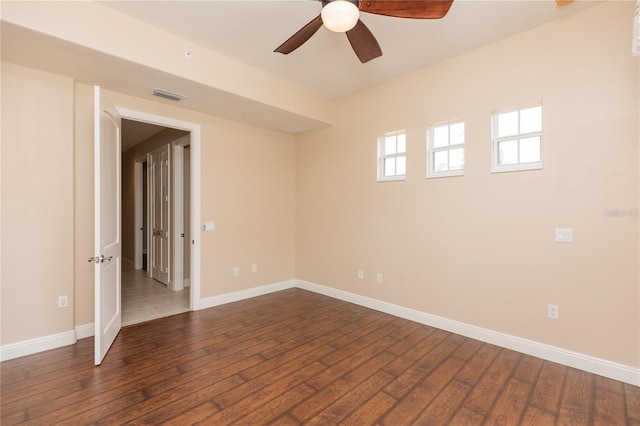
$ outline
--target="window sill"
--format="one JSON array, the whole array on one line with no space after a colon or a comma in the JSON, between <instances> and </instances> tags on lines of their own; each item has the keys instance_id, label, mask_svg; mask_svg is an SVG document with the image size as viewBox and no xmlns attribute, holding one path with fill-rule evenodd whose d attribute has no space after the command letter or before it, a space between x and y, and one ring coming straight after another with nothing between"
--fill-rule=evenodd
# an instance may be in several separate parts
<instances>
[{"instance_id":1,"label":"window sill","mask_svg":"<svg viewBox=\"0 0 640 426\"><path fill-rule=\"evenodd\" d=\"M426 177L426 179L444 178L449 177L464 176L464 170L460 170L456 171L444 172L429 174Z\"/></svg>"},{"instance_id":2,"label":"window sill","mask_svg":"<svg viewBox=\"0 0 640 426\"><path fill-rule=\"evenodd\" d=\"M381 177L377 178L376 182L385 182L402 181L406 180L406 176L392 176L388 177Z\"/></svg>"},{"instance_id":3,"label":"window sill","mask_svg":"<svg viewBox=\"0 0 640 426\"><path fill-rule=\"evenodd\" d=\"M492 168L491 173L513 172L518 171L539 170L543 168L542 162L537 162L535 163L517 164L501 166L493 165Z\"/></svg>"}]
</instances>

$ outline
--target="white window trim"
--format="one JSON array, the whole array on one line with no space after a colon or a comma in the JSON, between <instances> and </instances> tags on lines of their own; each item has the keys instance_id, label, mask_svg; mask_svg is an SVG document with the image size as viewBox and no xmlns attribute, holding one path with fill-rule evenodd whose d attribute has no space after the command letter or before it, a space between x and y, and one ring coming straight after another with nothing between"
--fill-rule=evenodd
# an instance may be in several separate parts
<instances>
[{"instance_id":1,"label":"white window trim","mask_svg":"<svg viewBox=\"0 0 640 426\"><path fill-rule=\"evenodd\" d=\"M406 138L406 131L404 130L395 131L386 133L378 138L377 145L377 177L376 181L381 182L402 181L406 180L406 173L402 175L384 176L384 160L387 158L392 158L403 157L407 158L407 152L408 148L406 145L404 153L384 155L383 150L384 142L385 138L391 135L405 134Z\"/></svg>"},{"instance_id":2,"label":"white window trim","mask_svg":"<svg viewBox=\"0 0 640 426\"><path fill-rule=\"evenodd\" d=\"M459 176L464 176L466 165L466 123L461 119L435 124L429 127L427 131L427 169L426 178L430 179L433 178L437 178ZM433 161L433 153L436 152L449 150L459 148L461 146L465 152L465 167L461 170L451 170L440 172L433 171L432 163ZM433 145L433 138L434 140L433 132L436 127L448 126L462 122L465 126L465 140L462 144L456 145L448 145L444 147L434 148Z\"/></svg>"},{"instance_id":3,"label":"white window trim","mask_svg":"<svg viewBox=\"0 0 640 426\"><path fill-rule=\"evenodd\" d=\"M501 138L497 138L498 130L498 122L497 118L499 114L522 110L539 106L542 107L542 103L538 103L497 111L492 114L492 144L491 173L496 173L520 171L533 170L538 170L543 168L543 163L544 159L543 152L543 142L542 131L525 133ZM540 161L505 165L498 164L498 156L499 152L498 147L499 143L511 140L524 139L528 137L540 137Z\"/></svg>"}]
</instances>

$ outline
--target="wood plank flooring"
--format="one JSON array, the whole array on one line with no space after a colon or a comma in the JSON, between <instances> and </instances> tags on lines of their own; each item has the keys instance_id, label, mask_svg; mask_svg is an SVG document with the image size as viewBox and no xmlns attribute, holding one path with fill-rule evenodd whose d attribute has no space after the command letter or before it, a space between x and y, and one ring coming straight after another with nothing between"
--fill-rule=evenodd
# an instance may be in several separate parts
<instances>
[{"instance_id":1,"label":"wood plank flooring","mask_svg":"<svg viewBox=\"0 0 640 426\"><path fill-rule=\"evenodd\" d=\"M74 345L1 363L1 425L20 424L54 425L185 424L222 425L482 425L640 425L640 388L542 360L299 289L292 289L197 312L189 312L123 328L100 368L93 366L93 339L84 339Z\"/></svg>"}]
</instances>

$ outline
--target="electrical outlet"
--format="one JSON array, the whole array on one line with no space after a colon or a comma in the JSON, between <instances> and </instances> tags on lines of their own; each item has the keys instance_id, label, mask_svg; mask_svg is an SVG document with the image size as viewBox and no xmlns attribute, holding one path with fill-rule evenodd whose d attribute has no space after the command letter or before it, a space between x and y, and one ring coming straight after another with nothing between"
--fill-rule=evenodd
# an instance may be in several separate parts
<instances>
[{"instance_id":1,"label":"electrical outlet","mask_svg":"<svg viewBox=\"0 0 640 426\"><path fill-rule=\"evenodd\" d=\"M253 273L257 272L258 268L257 264L252 264L251 270L253 271L251 272L255 272Z\"/></svg>"},{"instance_id":2,"label":"electrical outlet","mask_svg":"<svg viewBox=\"0 0 640 426\"><path fill-rule=\"evenodd\" d=\"M547 314L548 312L548 318L553 319L559 319L559 309L558 305L553 305L549 304Z\"/></svg>"},{"instance_id":3,"label":"electrical outlet","mask_svg":"<svg viewBox=\"0 0 640 426\"><path fill-rule=\"evenodd\" d=\"M555 228L555 240L556 242L560 242L569 243L573 241L572 228Z\"/></svg>"},{"instance_id":4,"label":"electrical outlet","mask_svg":"<svg viewBox=\"0 0 640 426\"><path fill-rule=\"evenodd\" d=\"M364 272L362 270L358 270L357 275L359 280L363 280L364 278Z\"/></svg>"},{"instance_id":5,"label":"electrical outlet","mask_svg":"<svg viewBox=\"0 0 640 426\"><path fill-rule=\"evenodd\" d=\"M68 307L68 295L58 296L58 306L59 308L63 308Z\"/></svg>"},{"instance_id":6,"label":"electrical outlet","mask_svg":"<svg viewBox=\"0 0 640 426\"><path fill-rule=\"evenodd\" d=\"M383 283L383 277L382 273L377 273L376 279L377 283Z\"/></svg>"},{"instance_id":7,"label":"electrical outlet","mask_svg":"<svg viewBox=\"0 0 640 426\"><path fill-rule=\"evenodd\" d=\"M235 276L239 276L240 274L240 268L238 267L234 267L233 271L233 275Z\"/></svg>"}]
</instances>

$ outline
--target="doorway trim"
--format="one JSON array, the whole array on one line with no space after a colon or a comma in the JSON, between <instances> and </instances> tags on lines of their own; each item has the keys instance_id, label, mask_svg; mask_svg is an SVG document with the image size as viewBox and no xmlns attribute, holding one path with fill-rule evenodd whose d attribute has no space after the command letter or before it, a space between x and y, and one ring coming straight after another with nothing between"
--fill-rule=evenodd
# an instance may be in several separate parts
<instances>
[{"instance_id":1,"label":"doorway trim","mask_svg":"<svg viewBox=\"0 0 640 426\"><path fill-rule=\"evenodd\" d=\"M143 268L143 240L147 238L143 228L143 204L147 202L147 200L143 198L143 169L144 165L147 161L147 156L144 154L134 158L134 197L135 201L134 208L134 228L135 232L134 237L134 269L139 270Z\"/></svg>"},{"instance_id":2,"label":"doorway trim","mask_svg":"<svg viewBox=\"0 0 640 426\"><path fill-rule=\"evenodd\" d=\"M190 168L191 192L190 196L191 204L191 258L190 267L191 271L190 290L190 310L199 310L201 305L200 269L201 261L201 237L200 233L201 211L201 125L199 124L126 108L116 107L123 119L128 119L186 131L190 132Z\"/></svg>"},{"instance_id":3,"label":"doorway trim","mask_svg":"<svg viewBox=\"0 0 640 426\"><path fill-rule=\"evenodd\" d=\"M172 285L174 291L179 291L184 289L184 239L187 238L184 234L184 151L185 147L190 146L190 135L186 135L171 142L170 146L173 170L172 175L171 189L172 211L171 216L173 220L174 227L172 227L173 239L172 249L173 261L173 278Z\"/></svg>"}]
</instances>

